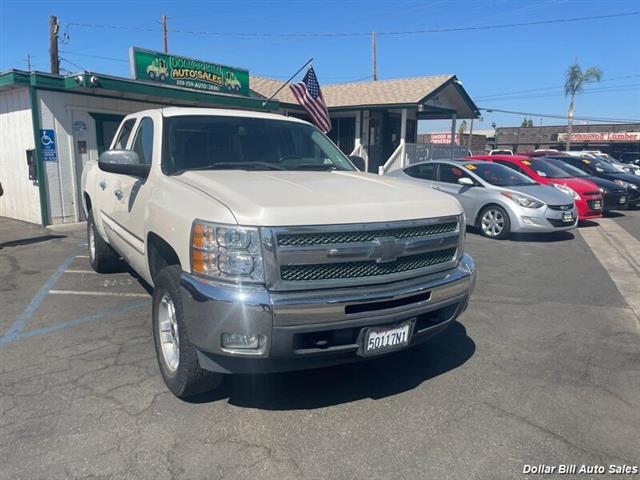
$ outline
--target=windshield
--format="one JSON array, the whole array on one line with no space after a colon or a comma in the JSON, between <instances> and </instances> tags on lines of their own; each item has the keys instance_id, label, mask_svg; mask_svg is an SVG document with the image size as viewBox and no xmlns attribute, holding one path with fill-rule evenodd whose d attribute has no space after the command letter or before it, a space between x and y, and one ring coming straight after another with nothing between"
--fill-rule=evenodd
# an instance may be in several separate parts
<instances>
[{"instance_id":1,"label":"windshield","mask_svg":"<svg viewBox=\"0 0 640 480\"><path fill-rule=\"evenodd\" d=\"M580 169L573 166L560 160L552 159L547 159L546 161L558 168L563 170L568 173L572 177L588 177L589 174Z\"/></svg>"},{"instance_id":2,"label":"windshield","mask_svg":"<svg viewBox=\"0 0 640 480\"><path fill-rule=\"evenodd\" d=\"M530 166L539 176L549 178L567 178L572 177L567 172L553 165L547 161L538 159L531 159L527 161L529 161L531 165Z\"/></svg>"},{"instance_id":3,"label":"windshield","mask_svg":"<svg viewBox=\"0 0 640 480\"><path fill-rule=\"evenodd\" d=\"M325 136L311 125L289 121L258 118L199 115L168 117L164 123L164 146L163 167L167 173L179 173L190 170L228 169L257 170L305 170L310 171L355 170L343 153Z\"/></svg>"},{"instance_id":4,"label":"windshield","mask_svg":"<svg viewBox=\"0 0 640 480\"><path fill-rule=\"evenodd\" d=\"M528 177L517 172L507 167L490 162L477 163L469 164L465 164L464 167L475 174L487 183L497 186L505 187L516 186L534 185L537 183Z\"/></svg>"},{"instance_id":5,"label":"windshield","mask_svg":"<svg viewBox=\"0 0 640 480\"><path fill-rule=\"evenodd\" d=\"M603 160L599 159L584 159L583 162L590 162L591 166L601 173L603 172L608 173L622 173L614 167L609 163Z\"/></svg>"}]
</instances>

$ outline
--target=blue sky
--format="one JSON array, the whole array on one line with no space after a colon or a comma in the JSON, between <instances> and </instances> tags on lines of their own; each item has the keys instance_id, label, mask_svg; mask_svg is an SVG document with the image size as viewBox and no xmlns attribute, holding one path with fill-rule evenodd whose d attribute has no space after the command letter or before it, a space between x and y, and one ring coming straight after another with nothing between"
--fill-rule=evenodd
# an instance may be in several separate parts
<instances>
[{"instance_id":1,"label":"blue sky","mask_svg":"<svg viewBox=\"0 0 640 480\"><path fill-rule=\"evenodd\" d=\"M63 33L68 33L68 42L60 46L63 68L70 71L83 69L123 76L129 76L128 49L131 45L160 50L162 45L159 22L162 12L169 16L169 29L209 32L379 32L504 24L611 14L640 10L637 0L590 1L578 0L513 0L335 1L202 1L198 2L126 1L112 2L3 0L0 4L0 70L26 67L26 55L31 52L36 69L48 71L48 16L55 13L60 19ZM378 37L378 74L380 79L449 73L455 73L479 106L513 111L564 114L568 105L561 88L566 67L577 58L583 67L598 65L604 72L605 83L589 87L577 100L577 116L640 119L640 58L637 47L640 15L580 22L489 30ZM169 50L174 53L247 68L253 73L276 77L287 77L312 56L321 84L366 79L371 73L370 37L291 38L223 36L169 32ZM490 129L492 121L502 125L519 125L523 116L495 113L483 114L484 122L476 122L474 129ZM122 26L129 29L110 29L69 25L73 22ZM421 130L434 131L447 129L441 122L422 122ZM488 96L533 89L537 91L505 96ZM544 125L563 123L552 119L541 119ZM541 118L533 117L536 126Z\"/></svg>"}]
</instances>

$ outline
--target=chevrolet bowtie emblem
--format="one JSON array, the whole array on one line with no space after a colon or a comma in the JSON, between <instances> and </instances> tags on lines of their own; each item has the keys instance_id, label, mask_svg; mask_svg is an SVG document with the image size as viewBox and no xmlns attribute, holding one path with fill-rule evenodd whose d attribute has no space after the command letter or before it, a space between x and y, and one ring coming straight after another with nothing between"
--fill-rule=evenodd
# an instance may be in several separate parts
<instances>
[{"instance_id":1,"label":"chevrolet bowtie emblem","mask_svg":"<svg viewBox=\"0 0 640 480\"><path fill-rule=\"evenodd\" d=\"M399 241L394 237L380 237L375 239L374 240L374 246L371 253L371 257L375 259L377 263L385 263L394 261L405 252L406 245L404 241Z\"/></svg>"}]
</instances>

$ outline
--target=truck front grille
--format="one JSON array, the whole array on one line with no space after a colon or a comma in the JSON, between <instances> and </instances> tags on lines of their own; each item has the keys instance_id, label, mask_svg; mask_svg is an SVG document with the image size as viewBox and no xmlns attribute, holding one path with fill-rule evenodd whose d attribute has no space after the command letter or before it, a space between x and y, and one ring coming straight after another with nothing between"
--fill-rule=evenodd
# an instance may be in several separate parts
<instances>
[{"instance_id":1,"label":"truck front grille","mask_svg":"<svg viewBox=\"0 0 640 480\"><path fill-rule=\"evenodd\" d=\"M456 253L456 248L451 248L415 255L402 257L394 261L380 264L375 261L351 262L328 264L302 265L290 265L281 267L281 279L287 281L311 281L349 279L380 276L421 269L448 262L453 261Z\"/></svg>"},{"instance_id":2,"label":"truck front grille","mask_svg":"<svg viewBox=\"0 0 640 480\"><path fill-rule=\"evenodd\" d=\"M303 246L326 245L349 243L365 242L372 241L379 237L394 237L400 239L423 237L447 233L454 232L458 226L458 221L444 223L403 228L395 228L383 230L350 231L340 232L320 232L288 234L280 234L277 238L277 242L279 246Z\"/></svg>"}]
</instances>

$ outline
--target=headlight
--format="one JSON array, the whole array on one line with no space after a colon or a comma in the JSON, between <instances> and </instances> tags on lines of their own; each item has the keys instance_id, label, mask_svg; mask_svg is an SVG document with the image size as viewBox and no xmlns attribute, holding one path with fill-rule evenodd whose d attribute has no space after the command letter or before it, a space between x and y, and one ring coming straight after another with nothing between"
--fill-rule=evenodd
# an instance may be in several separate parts
<instances>
[{"instance_id":1,"label":"headlight","mask_svg":"<svg viewBox=\"0 0 640 480\"><path fill-rule=\"evenodd\" d=\"M570 196L575 200L580 200L580 196L576 191L569 187L565 185L559 184L553 184L554 188L555 187L564 193Z\"/></svg>"},{"instance_id":2,"label":"headlight","mask_svg":"<svg viewBox=\"0 0 640 480\"><path fill-rule=\"evenodd\" d=\"M634 184L627 182L624 181L619 179L612 180L619 185L623 186L630 189L634 189L634 190L638 188L638 186Z\"/></svg>"},{"instance_id":3,"label":"headlight","mask_svg":"<svg viewBox=\"0 0 640 480\"><path fill-rule=\"evenodd\" d=\"M207 277L233 281L263 282L264 278L263 262L261 253L260 238L257 228L215 224L199 220L195 220L192 226L191 243L191 269L194 274Z\"/></svg>"},{"instance_id":4,"label":"headlight","mask_svg":"<svg viewBox=\"0 0 640 480\"><path fill-rule=\"evenodd\" d=\"M599 191L604 195L608 193L608 190L602 187L601 188L600 186Z\"/></svg>"},{"instance_id":5,"label":"headlight","mask_svg":"<svg viewBox=\"0 0 640 480\"><path fill-rule=\"evenodd\" d=\"M527 208L538 208L543 207L544 203L527 196L510 192L501 192L502 195L510 199L520 206Z\"/></svg>"}]
</instances>

